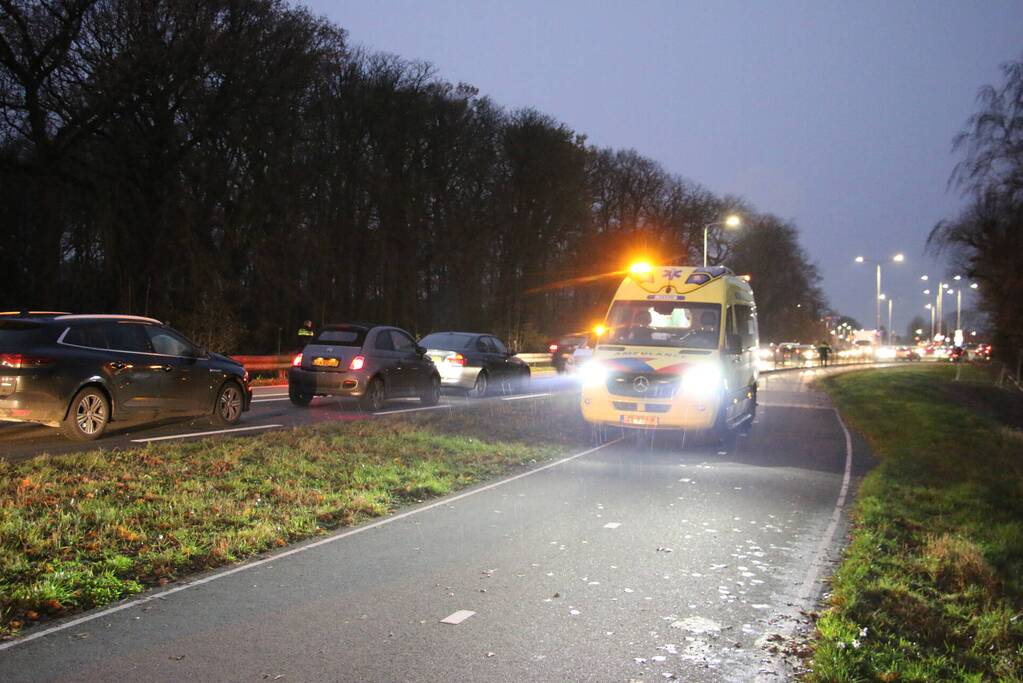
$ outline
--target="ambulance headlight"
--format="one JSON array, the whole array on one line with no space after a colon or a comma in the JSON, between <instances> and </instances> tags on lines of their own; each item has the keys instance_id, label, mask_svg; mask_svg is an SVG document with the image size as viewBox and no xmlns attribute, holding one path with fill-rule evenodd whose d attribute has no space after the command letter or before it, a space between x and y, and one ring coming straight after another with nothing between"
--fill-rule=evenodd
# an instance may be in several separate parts
<instances>
[{"instance_id":1,"label":"ambulance headlight","mask_svg":"<svg viewBox=\"0 0 1023 683\"><path fill-rule=\"evenodd\" d=\"M589 360L580 366L578 373L580 381L583 387L594 387L599 386L605 383L609 372L606 366L598 360Z\"/></svg>"},{"instance_id":2,"label":"ambulance headlight","mask_svg":"<svg viewBox=\"0 0 1023 683\"><path fill-rule=\"evenodd\" d=\"M722 373L718 365L714 363L701 363L688 368L682 376L681 388L686 394L698 396L708 396L714 394L722 385Z\"/></svg>"}]
</instances>

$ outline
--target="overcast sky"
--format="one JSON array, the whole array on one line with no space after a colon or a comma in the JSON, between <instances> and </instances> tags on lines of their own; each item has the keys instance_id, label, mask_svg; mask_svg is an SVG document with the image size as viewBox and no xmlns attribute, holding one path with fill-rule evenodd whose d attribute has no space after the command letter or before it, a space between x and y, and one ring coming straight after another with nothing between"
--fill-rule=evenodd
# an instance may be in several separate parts
<instances>
[{"instance_id":1,"label":"overcast sky","mask_svg":"<svg viewBox=\"0 0 1023 683\"><path fill-rule=\"evenodd\" d=\"M952 166L951 139L975 108L978 87L1002 81L998 65L1023 55L1023 2L990 0L979 2L636 2L517 0L499 2L318 0L306 4L348 30L352 43L433 63L446 81L471 83L505 107L534 107L565 122L595 145L634 149L714 191L742 195L761 209L796 222L804 245L823 273L825 290L834 309L873 326L873 267L853 264L856 254L883 259L903 250L907 262L885 269L885 290L895 296L895 330L904 330L911 313L926 314L919 274L939 275L943 269L923 253L926 236L936 221L955 214L961 200L946 188Z\"/></svg>"}]
</instances>

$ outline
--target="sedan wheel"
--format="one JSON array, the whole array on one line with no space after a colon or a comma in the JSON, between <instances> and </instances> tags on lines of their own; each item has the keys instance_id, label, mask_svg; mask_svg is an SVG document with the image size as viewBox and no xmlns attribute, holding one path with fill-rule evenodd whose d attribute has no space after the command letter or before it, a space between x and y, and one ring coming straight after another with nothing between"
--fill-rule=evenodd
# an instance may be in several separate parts
<instances>
[{"instance_id":1,"label":"sedan wheel","mask_svg":"<svg viewBox=\"0 0 1023 683\"><path fill-rule=\"evenodd\" d=\"M216 403L213 416L213 423L221 425L234 425L238 423L241 416L243 405L243 400L241 391L235 383L229 382L220 389Z\"/></svg>"},{"instance_id":2,"label":"sedan wheel","mask_svg":"<svg viewBox=\"0 0 1023 683\"><path fill-rule=\"evenodd\" d=\"M109 422L110 414L109 402L104 394L100 390L93 388L86 388L79 392L73 399L66 417L62 425L62 431L68 437L75 440L91 440L99 438L105 430Z\"/></svg>"},{"instance_id":3,"label":"sedan wheel","mask_svg":"<svg viewBox=\"0 0 1023 683\"><path fill-rule=\"evenodd\" d=\"M474 386L468 393L471 396L475 398L482 398L487 394L488 388L488 376L486 371L481 371L477 376Z\"/></svg>"}]
</instances>

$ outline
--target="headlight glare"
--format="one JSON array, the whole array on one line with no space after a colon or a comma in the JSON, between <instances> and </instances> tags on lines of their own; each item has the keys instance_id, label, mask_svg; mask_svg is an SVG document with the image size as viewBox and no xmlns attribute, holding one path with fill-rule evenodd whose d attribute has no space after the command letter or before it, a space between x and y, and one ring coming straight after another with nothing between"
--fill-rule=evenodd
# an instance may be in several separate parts
<instances>
[{"instance_id":1,"label":"headlight glare","mask_svg":"<svg viewBox=\"0 0 1023 683\"><path fill-rule=\"evenodd\" d=\"M702 363L689 368L683 373L681 387L684 392L691 395L705 396L713 394L720 388L722 380L721 371L717 364L709 363Z\"/></svg>"},{"instance_id":2,"label":"headlight glare","mask_svg":"<svg viewBox=\"0 0 1023 683\"><path fill-rule=\"evenodd\" d=\"M590 360L580 366L578 373L581 384L585 387L593 387L601 385L606 381L608 374L607 368L600 362L596 360Z\"/></svg>"}]
</instances>

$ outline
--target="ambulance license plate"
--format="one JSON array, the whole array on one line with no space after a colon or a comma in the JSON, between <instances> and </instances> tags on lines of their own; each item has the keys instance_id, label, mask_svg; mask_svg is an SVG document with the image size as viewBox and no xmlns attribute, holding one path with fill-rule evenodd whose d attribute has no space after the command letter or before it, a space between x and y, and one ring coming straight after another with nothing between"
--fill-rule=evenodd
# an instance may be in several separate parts
<instances>
[{"instance_id":1,"label":"ambulance license plate","mask_svg":"<svg viewBox=\"0 0 1023 683\"><path fill-rule=\"evenodd\" d=\"M631 415L623 415L621 418L621 422L626 425L643 426L656 426L658 423L658 418L653 416Z\"/></svg>"}]
</instances>

